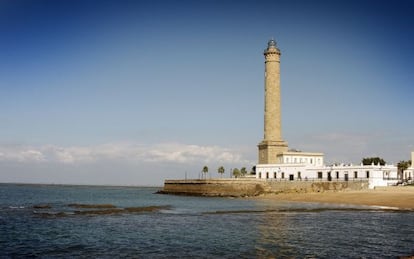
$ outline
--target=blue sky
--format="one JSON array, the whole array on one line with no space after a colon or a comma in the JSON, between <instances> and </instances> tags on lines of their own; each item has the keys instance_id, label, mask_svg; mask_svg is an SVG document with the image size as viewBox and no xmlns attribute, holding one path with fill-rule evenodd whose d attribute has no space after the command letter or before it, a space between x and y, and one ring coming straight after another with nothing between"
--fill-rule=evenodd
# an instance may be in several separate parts
<instances>
[{"instance_id":1,"label":"blue sky","mask_svg":"<svg viewBox=\"0 0 414 259\"><path fill-rule=\"evenodd\" d=\"M274 37L282 53L281 70L283 136L291 148L325 153L326 162L360 162L362 157L380 156L390 163L409 159L410 152L414 150L413 117L414 4L410 1L81 1L3 1L0 6L0 182L153 185L161 185L164 178L197 177L203 165L208 165L214 177L218 166L224 165L227 173L234 167L252 167L257 159L257 145L263 137L264 64L263 51L269 39Z\"/></svg>"}]
</instances>

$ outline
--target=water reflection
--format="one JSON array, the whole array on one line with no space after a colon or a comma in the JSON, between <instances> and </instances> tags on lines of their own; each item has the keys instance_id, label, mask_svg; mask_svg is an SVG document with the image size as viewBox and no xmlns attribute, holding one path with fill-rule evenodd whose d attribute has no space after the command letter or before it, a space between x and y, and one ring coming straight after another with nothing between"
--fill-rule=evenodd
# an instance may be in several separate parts
<instances>
[{"instance_id":1,"label":"water reflection","mask_svg":"<svg viewBox=\"0 0 414 259\"><path fill-rule=\"evenodd\" d=\"M336 258L340 257L355 258L368 257L372 258L395 257L413 254L414 232L413 228L414 212L390 212L372 209L365 207L340 206L311 203L281 203L273 201L269 202L258 202L257 207L269 212L258 213L256 218L258 237L255 249L257 258Z\"/></svg>"},{"instance_id":2,"label":"water reflection","mask_svg":"<svg viewBox=\"0 0 414 259\"><path fill-rule=\"evenodd\" d=\"M256 249L257 253L257 257L262 258L276 258L285 257L296 254L294 247L289 244L289 234L289 227L292 223L289 217L284 213L280 213L273 212L269 213L265 213L260 217L258 219L258 223L257 227L260 235Z\"/></svg>"}]
</instances>

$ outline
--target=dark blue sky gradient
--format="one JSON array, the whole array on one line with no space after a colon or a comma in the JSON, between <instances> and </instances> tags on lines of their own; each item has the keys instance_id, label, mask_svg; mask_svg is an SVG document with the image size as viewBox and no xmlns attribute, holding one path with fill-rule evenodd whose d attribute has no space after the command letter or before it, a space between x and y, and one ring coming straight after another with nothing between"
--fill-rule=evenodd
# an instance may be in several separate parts
<instances>
[{"instance_id":1,"label":"dark blue sky gradient","mask_svg":"<svg viewBox=\"0 0 414 259\"><path fill-rule=\"evenodd\" d=\"M414 150L412 107L414 95L414 43L414 1L56 1L2 1L0 5L0 145L30 145L85 146L122 141L150 144L170 142L238 148L249 151L243 155L250 160L256 160L256 144L262 139L263 123L263 50L271 37L275 38L282 53L281 67L283 136L294 149L325 152L327 161L347 161L358 162L362 156L380 155L390 162L408 158L409 151Z\"/></svg>"}]
</instances>

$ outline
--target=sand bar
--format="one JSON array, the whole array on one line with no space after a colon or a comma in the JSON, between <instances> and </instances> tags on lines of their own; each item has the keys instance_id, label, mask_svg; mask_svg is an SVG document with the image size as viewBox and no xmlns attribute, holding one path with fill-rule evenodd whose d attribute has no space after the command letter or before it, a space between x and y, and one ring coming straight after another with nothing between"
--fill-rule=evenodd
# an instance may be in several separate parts
<instances>
[{"instance_id":1,"label":"sand bar","mask_svg":"<svg viewBox=\"0 0 414 259\"><path fill-rule=\"evenodd\" d=\"M398 186L394 187L384 187L373 190L351 191L334 192L312 193L293 193L271 194L256 197L253 199L268 200L290 201L305 202L317 202L324 203L347 204L361 205L378 206L394 207L402 209L414 209L414 186Z\"/></svg>"}]
</instances>

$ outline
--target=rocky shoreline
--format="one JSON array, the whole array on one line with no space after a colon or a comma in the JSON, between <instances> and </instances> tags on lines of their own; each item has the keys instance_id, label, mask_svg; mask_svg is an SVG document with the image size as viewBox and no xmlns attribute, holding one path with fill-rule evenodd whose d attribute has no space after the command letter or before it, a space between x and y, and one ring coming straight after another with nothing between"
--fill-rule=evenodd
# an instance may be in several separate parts
<instances>
[{"instance_id":1,"label":"rocky shoreline","mask_svg":"<svg viewBox=\"0 0 414 259\"><path fill-rule=\"evenodd\" d=\"M85 216L110 215L125 214L142 213L155 212L159 211L163 209L169 209L171 206L155 206L133 207L120 208L115 206L111 204L68 204L63 208L59 208L59 210L55 210L50 204L46 204L33 205L34 212L33 210L33 215L45 218L58 218L63 217L84 215Z\"/></svg>"}]
</instances>

